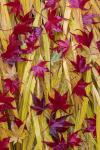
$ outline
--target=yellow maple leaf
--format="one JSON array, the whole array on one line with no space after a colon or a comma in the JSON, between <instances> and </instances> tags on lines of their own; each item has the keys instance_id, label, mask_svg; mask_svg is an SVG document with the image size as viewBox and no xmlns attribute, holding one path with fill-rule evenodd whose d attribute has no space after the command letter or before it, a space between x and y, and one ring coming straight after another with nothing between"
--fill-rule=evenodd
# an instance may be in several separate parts
<instances>
[{"instance_id":1,"label":"yellow maple leaf","mask_svg":"<svg viewBox=\"0 0 100 150\"><path fill-rule=\"evenodd\" d=\"M27 137L28 132L24 129L25 125L26 124L24 124L19 127L14 123L12 123L11 128L11 132L9 129L8 134L10 137L10 142L14 142L14 144L18 142L18 143L22 143L22 140L25 139L26 135Z\"/></svg>"}]
</instances>

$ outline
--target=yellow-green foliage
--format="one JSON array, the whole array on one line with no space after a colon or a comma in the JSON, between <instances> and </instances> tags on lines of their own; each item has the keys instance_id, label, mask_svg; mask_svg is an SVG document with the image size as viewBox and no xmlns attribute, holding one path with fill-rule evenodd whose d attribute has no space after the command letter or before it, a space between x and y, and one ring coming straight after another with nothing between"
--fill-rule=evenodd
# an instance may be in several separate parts
<instances>
[{"instance_id":1,"label":"yellow-green foliage","mask_svg":"<svg viewBox=\"0 0 100 150\"><path fill-rule=\"evenodd\" d=\"M8 123L4 123L0 124L0 140L10 135L11 139L9 140L12 142L9 146L9 150L33 150L31 149L38 150L50 150L42 141L52 141L50 134L49 136L49 131L45 116L44 115L36 116L36 113L29 108L32 102L31 92L36 94L37 96L41 98L43 91L47 102L48 102L48 95L53 95L52 87L56 89L62 93L69 91L69 102L74 105L72 109L68 111L74 114L71 116L71 121L75 124L74 131L80 130L83 124L86 117L93 117L94 112L96 115L96 123L97 139L94 139L93 135L89 133L88 135L81 134L82 139L84 139L84 143L79 148L75 148L75 150L100 150L100 76L93 64L98 63L96 64L100 65L100 53L96 47L96 41L100 40L99 38L100 34L99 32L100 28L99 29L99 24L94 24L88 27L88 31L90 31L92 26L94 37L90 48L84 47L82 51L78 50L78 54L81 54L87 58L87 62L92 65L92 69L81 75L79 73L78 77L77 74L71 72L72 66L69 60L76 61L77 51L75 47L76 42L74 38L71 38L71 45L69 50L65 58L61 59L55 59L55 62L51 61L52 58L51 45L53 46L52 42L49 38L43 26L43 33L40 40L40 46L37 50L25 56L32 61L24 62L19 62L15 64L17 65L9 66L0 56L0 90L2 93L2 78L14 78L17 74L22 83L20 89L20 95L17 100L12 104L18 109L8 112L12 115L14 115L22 120L26 125L29 131L25 132L22 125L19 129L15 126L10 129ZM64 0L60 0L59 3L60 6L58 10L58 14L62 15L65 19L62 24L63 28L63 32L56 35L56 39L70 39L70 33L74 33L78 34L82 33L78 30L83 30L82 14L82 10L68 7L69 2ZM11 0L0 0L0 54L7 49L8 42L8 38L12 31L15 24L15 19L10 13L9 9L4 4ZM47 16L47 10L42 11L43 6L43 2L39 0L19 0L23 6L24 11L24 15L32 9L32 10L35 15L35 19L33 23L33 27L38 27L42 22L42 17L45 24ZM52 73L45 73L44 81L39 79L35 79L35 78L32 72L30 72L32 65L36 65L39 61L43 59L50 62L47 66ZM82 101L78 96L72 96L72 90L77 82L82 76L86 82L92 82L86 89L88 97L84 97ZM99 0L91 0L87 6L89 13L100 14L100 5ZM18 135L19 140L14 139ZM97 17L96 19L97 22L100 21ZM58 112L58 116L62 113ZM45 113L48 115L48 112ZM35 8L35 12L33 8Z\"/></svg>"}]
</instances>

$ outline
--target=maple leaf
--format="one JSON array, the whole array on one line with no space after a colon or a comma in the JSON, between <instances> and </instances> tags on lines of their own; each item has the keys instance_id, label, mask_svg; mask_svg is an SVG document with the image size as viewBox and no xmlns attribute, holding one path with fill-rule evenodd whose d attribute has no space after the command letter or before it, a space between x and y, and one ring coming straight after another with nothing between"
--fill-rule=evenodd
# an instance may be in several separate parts
<instances>
[{"instance_id":1,"label":"maple leaf","mask_svg":"<svg viewBox=\"0 0 100 150\"><path fill-rule=\"evenodd\" d=\"M14 116L13 121L17 126L19 129L24 123L24 126L25 124L24 129L27 130L27 127L25 123L20 119Z\"/></svg>"},{"instance_id":2,"label":"maple leaf","mask_svg":"<svg viewBox=\"0 0 100 150\"><path fill-rule=\"evenodd\" d=\"M92 118L88 118L86 119L87 123L87 128L84 129L84 132L91 132L95 138L96 136L96 115Z\"/></svg>"},{"instance_id":3,"label":"maple leaf","mask_svg":"<svg viewBox=\"0 0 100 150\"><path fill-rule=\"evenodd\" d=\"M85 4L90 0L71 0L69 1L70 3L69 7L74 8L80 8L82 10L87 10L84 8Z\"/></svg>"},{"instance_id":4,"label":"maple leaf","mask_svg":"<svg viewBox=\"0 0 100 150\"><path fill-rule=\"evenodd\" d=\"M94 24L100 23L99 22L95 22L93 19L98 16L95 14L91 14L85 13L82 17L83 22L84 26Z\"/></svg>"},{"instance_id":5,"label":"maple leaf","mask_svg":"<svg viewBox=\"0 0 100 150\"><path fill-rule=\"evenodd\" d=\"M85 88L91 83L87 83L82 79L80 79L77 83L73 90L73 94L77 94L76 95L81 97L83 96L86 96L87 97L86 91Z\"/></svg>"},{"instance_id":6,"label":"maple leaf","mask_svg":"<svg viewBox=\"0 0 100 150\"><path fill-rule=\"evenodd\" d=\"M70 115L63 116L55 119L55 115L54 115L49 119L47 120L50 130L50 134L54 137L58 137L58 133L62 133L66 131L70 126L74 126L74 124L73 124L68 121L66 121L66 118Z\"/></svg>"},{"instance_id":7,"label":"maple leaf","mask_svg":"<svg viewBox=\"0 0 100 150\"><path fill-rule=\"evenodd\" d=\"M3 103L10 103L14 101L14 97L5 96L7 95L3 93L0 93L0 102Z\"/></svg>"},{"instance_id":8,"label":"maple leaf","mask_svg":"<svg viewBox=\"0 0 100 150\"><path fill-rule=\"evenodd\" d=\"M30 11L23 16L20 15L19 17L21 22L27 24L31 24L34 20L34 18L32 16L32 11Z\"/></svg>"},{"instance_id":9,"label":"maple leaf","mask_svg":"<svg viewBox=\"0 0 100 150\"><path fill-rule=\"evenodd\" d=\"M20 83L19 79L17 78L13 80L12 80L8 78L6 79L4 79L4 92L9 92L9 91L13 94L18 92L19 91L19 87Z\"/></svg>"},{"instance_id":10,"label":"maple leaf","mask_svg":"<svg viewBox=\"0 0 100 150\"><path fill-rule=\"evenodd\" d=\"M46 0L45 6L44 10L45 8L48 9L49 8L54 9L58 3L60 1L58 0Z\"/></svg>"},{"instance_id":11,"label":"maple leaf","mask_svg":"<svg viewBox=\"0 0 100 150\"><path fill-rule=\"evenodd\" d=\"M14 117L14 122L19 128L22 124L23 126L23 121L16 117Z\"/></svg>"},{"instance_id":12,"label":"maple leaf","mask_svg":"<svg viewBox=\"0 0 100 150\"><path fill-rule=\"evenodd\" d=\"M11 8L11 12L15 14L17 16L22 12L23 14L23 10L22 5L19 0L14 0L13 2L9 2L5 4L7 6Z\"/></svg>"},{"instance_id":13,"label":"maple leaf","mask_svg":"<svg viewBox=\"0 0 100 150\"><path fill-rule=\"evenodd\" d=\"M79 137L78 132L80 131L76 131L76 132L69 134L67 140L67 146L71 148L78 146L80 146L81 142L82 144L82 139Z\"/></svg>"},{"instance_id":14,"label":"maple leaf","mask_svg":"<svg viewBox=\"0 0 100 150\"><path fill-rule=\"evenodd\" d=\"M82 56L78 55L77 54L76 62L72 61L71 62L75 69L74 71L78 73L83 73L90 69L91 68L89 64L86 64L86 58Z\"/></svg>"},{"instance_id":15,"label":"maple leaf","mask_svg":"<svg viewBox=\"0 0 100 150\"><path fill-rule=\"evenodd\" d=\"M17 62L28 61L28 59L24 58L23 58L20 56L22 53L21 49L20 51L21 42L19 41L17 36L13 34L11 34L9 38L9 44L8 44L6 52L2 53L1 55L2 59L6 61L10 64L12 65L13 63Z\"/></svg>"},{"instance_id":16,"label":"maple leaf","mask_svg":"<svg viewBox=\"0 0 100 150\"><path fill-rule=\"evenodd\" d=\"M100 76L100 65L96 64L96 69L98 72Z\"/></svg>"},{"instance_id":17,"label":"maple leaf","mask_svg":"<svg viewBox=\"0 0 100 150\"><path fill-rule=\"evenodd\" d=\"M53 149L51 150L66 150L67 148L67 143L63 137L62 135L60 139L59 135L57 139L55 137L53 142L43 141L45 144L51 148Z\"/></svg>"},{"instance_id":18,"label":"maple leaf","mask_svg":"<svg viewBox=\"0 0 100 150\"><path fill-rule=\"evenodd\" d=\"M29 35L25 41L25 42L27 46L27 48L20 51L24 54L27 54L32 52L40 46L38 45L36 45L36 44L40 37L42 32L42 28L40 27L35 27L32 31L30 35Z\"/></svg>"},{"instance_id":19,"label":"maple leaf","mask_svg":"<svg viewBox=\"0 0 100 150\"><path fill-rule=\"evenodd\" d=\"M73 34L76 40L79 44L79 46L83 47L82 46L82 45L87 46L89 48L93 39L93 32L92 31L88 33L90 34L88 34L85 32L81 31L82 33L82 35Z\"/></svg>"},{"instance_id":20,"label":"maple leaf","mask_svg":"<svg viewBox=\"0 0 100 150\"><path fill-rule=\"evenodd\" d=\"M44 78L44 73L46 72L50 72L48 68L44 66L46 65L48 61L41 61L41 62L37 64L37 65L32 67L31 70L32 71L34 72L34 76L37 77Z\"/></svg>"},{"instance_id":21,"label":"maple leaf","mask_svg":"<svg viewBox=\"0 0 100 150\"><path fill-rule=\"evenodd\" d=\"M7 115L3 114L5 115L0 116L0 123L5 122L7 122Z\"/></svg>"},{"instance_id":22,"label":"maple leaf","mask_svg":"<svg viewBox=\"0 0 100 150\"><path fill-rule=\"evenodd\" d=\"M13 56L13 54L15 54L15 53L19 53L18 49L19 49L19 46L21 45L21 42L18 39L16 35L12 34L9 36L9 43L7 47L7 51L2 54L1 54L1 56L3 59L6 59L8 55L11 55L9 57L12 57ZM12 53L14 53L12 54ZM18 52L17 52L18 51Z\"/></svg>"},{"instance_id":23,"label":"maple leaf","mask_svg":"<svg viewBox=\"0 0 100 150\"><path fill-rule=\"evenodd\" d=\"M40 37L42 32L42 28L40 27L35 27L32 31L28 38L26 39L26 43L31 43L31 42L35 43Z\"/></svg>"},{"instance_id":24,"label":"maple leaf","mask_svg":"<svg viewBox=\"0 0 100 150\"><path fill-rule=\"evenodd\" d=\"M1 140L0 141L0 150L9 150L8 146L9 142L9 138L5 138Z\"/></svg>"},{"instance_id":25,"label":"maple leaf","mask_svg":"<svg viewBox=\"0 0 100 150\"><path fill-rule=\"evenodd\" d=\"M1 56L3 59L9 62L10 62L15 59L15 56L18 55L19 51L19 47L21 43L14 34L11 34L9 38L9 44L8 44L6 52L2 53Z\"/></svg>"},{"instance_id":26,"label":"maple leaf","mask_svg":"<svg viewBox=\"0 0 100 150\"><path fill-rule=\"evenodd\" d=\"M50 11L49 9L48 14L48 21L44 24L46 25L44 25L47 32L51 40L52 39L53 41L54 37L54 32L61 32L62 31L62 27L61 24L60 24L63 19L62 17L58 16L56 16L56 9Z\"/></svg>"},{"instance_id":27,"label":"maple leaf","mask_svg":"<svg viewBox=\"0 0 100 150\"><path fill-rule=\"evenodd\" d=\"M30 107L34 110L35 110L37 115L41 115L46 108L47 110L48 104L45 104L45 99L43 95L43 98L41 100L38 98L33 94L32 93L33 104L35 104Z\"/></svg>"},{"instance_id":28,"label":"maple leaf","mask_svg":"<svg viewBox=\"0 0 100 150\"><path fill-rule=\"evenodd\" d=\"M66 93L62 95L58 92L59 91L53 90L55 91L55 95L54 98L53 98L49 96L49 99L50 103L48 104L48 108L52 110L52 112L56 112L58 110L63 110L65 113L66 111L70 106L71 108L71 105L67 103L67 95L69 94Z\"/></svg>"},{"instance_id":29,"label":"maple leaf","mask_svg":"<svg viewBox=\"0 0 100 150\"><path fill-rule=\"evenodd\" d=\"M96 44L99 51L100 53L100 41L97 41Z\"/></svg>"},{"instance_id":30,"label":"maple leaf","mask_svg":"<svg viewBox=\"0 0 100 150\"><path fill-rule=\"evenodd\" d=\"M57 53L61 53L61 55L63 58L69 49L70 45L70 44L68 40L62 41L64 40L58 40L57 43L58 46L54 48L53 49L53 50L59 52Z\"/></svg>"},{"instance_id":31,"label":"maple leaf","mask_svg":"<svg viewBox=\"0 0 100 150\"><path fill-rule=\"evenodd\" d=\"M8 134L10 138L10 142L14 142L14 144L18 142L18 143L22 143L22 140L25 139L25 138L27 135L28 134L26 130L24 129L25 125L26 124L22 124L19 128L14 122L11 124L11 130L12 131L8 130Z\"/></svg>"},{"instance_id":32,"label":"maple leaf","mask_svg":"<svg viewBox=\"0 0 100 150\"><path fill-rule=\"evenodd\" d=\"M14 101L14 98L12 97L5 96L7 95L5 94L0 93L0 111L4 111L8 109L15 109L15 107L10 103Z\"/></svg>"},{"instance_id":33,"label":"maple leaf","mask_svg":"<svg viewBox=\"0 0 100 150\"><path fill-rule=\"evenodd\" d=\"M24 23L19 23L14 27L13 34L17 35L24 34L25 34L32 31L32 27L30 26L28 25L30 24Z\"/></svg>"}]
</instances>

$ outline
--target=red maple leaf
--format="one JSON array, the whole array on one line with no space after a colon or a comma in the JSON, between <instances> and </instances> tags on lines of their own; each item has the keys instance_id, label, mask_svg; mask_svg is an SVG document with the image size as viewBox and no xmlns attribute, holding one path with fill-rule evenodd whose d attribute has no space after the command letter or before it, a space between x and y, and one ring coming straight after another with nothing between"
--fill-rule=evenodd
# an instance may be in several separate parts
<instances>
[{"instance_id":1,"label":"red maple leaf","mask_svg":"<svg viewBox=\"0 0 100 150\"><path fill-rule=\"evenodd\" d=\"M26 39L25 42L27 46L27 48L22 50L23 55L24 54L28 54L32 52L38 48L39 46L38 44L37 46L37 41L38 41L40 37L42 32L42 28L40 27L35 27L30 34Z\"/></svg>"},{"instance_id":2,"label":"red maple leaf","mask_svg":"<svg viewBox=\"0 0 100 150\"><path fill-rule=\"evenodd\" d=\"M5 115L0 116L0 123L7 122L7 115L3 114Z\"/></svg>"},{"instance_id":3,"label":"red maple leaf","mask_svg":"<svg viewBox=\"0 0 100 150\"><path fill-rule=\"evenodd\" d=\"M9 2L4 5L6 5L11 8L11 12L15 14L16 16L20 15L21 11L23 14L23 10L22 5L19 0L14 0L13 2Z\"/></svg>"},{"instance_id":4,"label":"red maple leaf","mask_svg":"<svg viewBox=\"0 0 100 150\"><path fill-rule=\"evenodd\" d=\"M2 53L1 56L3 59L10 62L12 57L13 60L15 57L15 55L18 55L15 53L19 53L19 47L21 44L21 43L14 34L11 34L9 38L9 44L8 44L6 52Z\"/></svg>"},{"instance_id":5,"label":"red maple leaf","mask_svg":"<svg viewBox=\"0 0 100 150\"><path fill-rule=\"evenodd\" d=\"M98 70L99 76L100 74L100 64L99 66L96 62L96 67L95 65L97 72Z\"/></svg>"},{"instance_id":6,"label":"red maple leaf","mask_svg":"<svg viewBox=\"0 0 100 150\"><path fill-rule=\"evenodd\" d=\"M51 40L52 39L53 41L54 37L54 32L61 32L62 31L62 27L61 24L60 24L63 19L62 17L56 15L56 10L58 9L53 9L55 10L49 10L48 13L48 20L45 24L45 28Z\"/></svg>"},{"instance_id":7,"label":"red maple leaf","mask_svg":"<svg viewBox=\"0 0 100 150\"><path fill-rule=\"evenodd\" d=\"M77 83L73 89L73 94L77 94L75 95L82 97L83 96L87 96L86 91L86 89L85 88L91 83L87 83L82 79L80 79Z\"/></svg>"},{"instance_id":8,"label":"red maple leaf","mask_svg":"<svg viewBox=\"0 0 100 150\"><path fill-rule=\"evenodd\" d=\"M78 146L80 146L81 142L82 144L82 139L79 137L78 132L80 131L76 131L76 132L69 134L67 140L67 146L71 148Z\"/></svg>"},{"instance_id":9,"label":"red maple leaf","mask_svg":"<svg viewBox=\"0 0 100 150\"><path fill-rule=\"evenodd\" d=\"M59 40L57 41L56 41L58 46L54 48L53 49L53 50L59 52L57 53L61 53L61 56L64 57L69 49L70 45L69 41L67 40L63 41L65 40Z\"/></svg>"},{"instance_id":10,"label":"red maple leaf","mask_svg":"<svg viewBox=\"0 0 100 150\"><path fill-rule=\"evenodd\" d=\"M55 137L53 142L43 141L45 144L51 148L53 149L51 150L66 150L67 148L67 143L62 135L60 139L59 135L57 139Z\"/></svg>"},{"instance_id":11,"label":"red maple leaf","mask_svg":"<svg viewBox=\"0 0 100 150\"><path fill-rule=\"evenodd\" d=\"M4 79L4 92L8 92L9 91L13 94L17 93L19 91L19 87L20 83L19 79L17 78L13 80L12 80L8 78L6 79Z\"/></svg>"},{"instance_id":12,"label":"red maple leaf","mask_svg":"<svg viewBox=\"0 0 100 150\"><path fill-rule=\"evenodd\" d=\"M46 108L47 110L48 104L45 104L45 100L44 95L42 99L40 99L33 94L32 93L33 104L35 104L30 107L34 110L35 110L37 115L41 115Z\"/></svg>"},{"instance_id":13,"label":"red maple leaf","mask_svg":"<svg viewBox=\"0 0 100 150\"><path fill-rule=\"evenodd\" d=\"M41 61L41 62L37 64L37 65L32 67L31 70L32 71L33 71L35 77L45 78L44 77L45 72L50 72L49 69L44 65L46 65L48 61Z\"/></svg>"},{"instance_id":14,"label":"red maple leaf","mask_svg":"<svg viewBox=\"0 0 100 150\"><path fill-rule=\"evenodd\" d=\"M74 72L80 73L84 73L85 72L91 68L89 64L86 64L86 58L80 55L77 55L76 62L72 61L71 62L75 69Z\"/></svg>"},{"instance_id":15,"label":"red maple leaf","mask_svg":"<svg viewBox=\"0 0 100 150\"><path fill-rule=\"evenodd\" d=\"M96 115L92 118L88 118L86 119L87 123L87 128L84 129L84 132L91 132L95 138L96 136Z\"/></svg>"},{"instance_id":16,"label":"red maple leaf","mask_svg":"<svg viewBox=\"0 0 100 150\"><path fill-rule=\"evenodd\" d=\"M19 17L21 22L27 24L31 24L34 20L34 18L32 16L32 11L29 11L28 13L23 16L20 15Z\"/></svg>"},{"instance_id":17,"label":"red maple leaf","mask_svg":"<svg viewBox=\"0 0 100 150\"><path fill-rule=\"evenodd\" d=\"M82 10L87 10L84 8L85 4L90 0L70 0L70 6L68 7L75 8L80 8Z\"/></svg>"},{"instance_id":18,"label":"red maple leaf","mask_svg":"<svg viewBox=\"0 0 100 150\"><path fill-rule=\"evenodd\" d=\"M22 120L14 116L13 120L10 121L13 121L18 127L19 129L21 125L22 126L24 123ZM25 124L24 129L27 130L27 126Z\"/></svg>"},{"instance_id":19,"label":"red maple leaf","mask_svg":"<svg viewBox=\"0 0 100 150\"><path fill-rule=\"evenodd\" d=\"M10 97L5 95L7 94L0 93L0 111L4 111L8 109L15 109L15 107L10 103L14 101L14 97Z\"/></svg>"},{"instance_id":20,"label":"red maple leaf","mask_svg":"<svg viewBox=\"0 0 100 150\"><path fill-rule=\"evenodd\" d=\"M98 41L96 42L97 48L99 51L100 53L100 41Z\"/></svg>"},{"instance_id":21,"label":"red maple leaf","mask_svg":"<svg viewBox=\"0 0 100 150\"><path fill-rule=\"evenodd\" d=\"M13 34L17 35L24 34L29 33L27 32L32 32L32 27L28 25L30 24L25 23L18 23L14 28Z\"/></svg>"},{"instance_id":22,"label":"red maple leaf","mask_svg":"<svg viewBox=\"0 0 100 150\"><path fill-rule=\"evenodd\" d=\"M62 133L66 131L70 126L74 126L74 124L73 124L66 120L66 119L69 115L64 116L57 118L55 118L55 115L52 115L52 117L46 121L48 121L48 123L50 130L50 134L54 137L58 137L58 133Z\"/></svg>"},{"instance_id":23,"label":"red maple leaf","mask_svg":"<svg viewBox=\"0 0 100 150\"><path fill-rule=\"evenodd\" d=\"M51 108L52 112L56 112L58 110L63 110L65 113L66 111L70 106L71 108L71 105L67 103L67 101L68 93L66 93L62 95L58 92L55 90L53 91L55 91L55 95L54 98L53 98L49 96L49 100L50 102L48 106L50 110Z\"/></svg>"},{"instance_id":24,"label":"red maple leaf","mask_svg":"<svg viewBox=\"0 0 100 150\"><path fill-rule=\"evenodd\" d=\"M90 34L88 34L85 32L81 31L82 33L82 35L73 34L76 40L79 44L79 46L83 47L82 46L82 45L87 46L89 48L93 39L93 32L92 31L88 33Z\"/></svg>"},{"instance_id":25,"label":"red maple leaf","mask_svg":"<svg viewBox=\"0 0 100 150\"><path fill-rule=\"evenodd\" d=\"M12 64L16 62L28 61L28 59L24 58L21 57L21 54L23 54L21 48L20 50L21 43L18 39L18 37L16 35L12 34L11 34L9 38L9 44L8 44L6 52L2 53L1 55L2 59L6 61L10 64Z\"/></svg>"},{"instance_id":26,"label":"red maple leaf","mask_svg":"<svg viewBox=\"0 0 100 150\"><path fill-rule=\"evenodd\" d=\"M60 1L58 0L46 0L45 7L47 10L49 8L54 9L58 3Z\"/></svg>"},{"instance_id":27,"label":"red maple leaf","mask_svg":"<svg viewBox=\"0 0 100 150\"><path fill-rule=\"evenodd\" d=\"M8 146L9 142L9 138L5 138L1 140L0 143L0 150L9 150Z\"/></svg>"}]
</instances>

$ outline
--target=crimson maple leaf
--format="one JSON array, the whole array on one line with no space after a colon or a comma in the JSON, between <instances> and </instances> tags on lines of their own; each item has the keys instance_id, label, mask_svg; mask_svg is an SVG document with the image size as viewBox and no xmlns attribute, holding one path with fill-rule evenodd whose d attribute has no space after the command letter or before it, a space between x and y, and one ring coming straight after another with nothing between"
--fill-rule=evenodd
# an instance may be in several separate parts
<instances>
[{"instance_id":1,"label":"crimson maple leaf","mask_svg":"<svg viewBox=\"0 0 100 150\"><path fill-rule=\"evenodd\" d=\"M32 93L33 104L35 104L30 107L34 110L35 110L37 115L41 115L42 114L44 110L48 108L48 104L45 104L45 100L44 95L42 99L40 99L33 94Z\"/></svg>"},{"instance_id":2,"label":"crimson maple leaf","mask_svg":"<svg viewBox=\"0 0 100 150\"><path fill-rule=\"evenodd\" d=\"M76 62L72 61L71 62L75 69L74 71L78 73L83 73L90 69L91 68L89 64L86 64L86 58L80 55L77 55Z\"/></svg>"},{"instance_id":3,"label":"crimson maple leaf","mask_svg":"<svg viewBox=\"0 0 100 150\"><path fill-rule=\"evenodd\" d=\"M23 10L22 5L19 0L14 0L14 1L6 3L5 5L6 5L11 8L11 12L15 14L16 16L20 15L21 11L23 14Z\"/></svg>"},{"instance_id":4,"label":"crimson maple leaf","mask_svg":"<svg viewBox=\"0 0 100 150\"><path fill-rule=\"evenodd\" d=\"M14 116L14 121L19 128L23 123L19 118L15 117Z\"/></svg>"},{"instance_id":5,"label":"crimson maple leaf","mask_svg":"<svg viewBox=\"0 0 100 150\"><path fill-rule=\"evenodd\" d=\"M96 44L99 51L100 53L100 41L97 41Z\"/></svg>"},{"instance_id":6,"label":"crimson maple leaf","mask_svg":"<svg viewBox=\"0 0 100 150\"><path fill-rule=\"evenodd\" d=\"M96 67L95 65L97 72L98 70L99 76L100 74L100 65L96 64Z\"/></svg>"},{"instance_id":7,"label":"crimson maple leaf","mask_svg":"<svg viewBox=\"0 0 100 150\"><path fill-rule=\"evenodd\" d=\"M4 111L8 109L15 109L15 107L10 103L14 101L14 98L12 97L6 96L6 94L2 93L0 93L0 111Z\"/></svg>"},{"instance_id":8,"label":"crimson maple leaf","mask_svg":"<svg viewBox=\"0 0 100 150\"><path fill-rule=\"evenodd\" d=\"M55 137L53 142L43 141L45 144L51 148L53 149L51 150L66 150L67 148L67 143L62 135L60 139L59 135L57 139Z\"/></svg>"},{"instance_id":9,"label":"crimson maple leaf","mask_svg":"<svg viewBox=\"0 0 100 150\"><path fill-rule=\"evenodd\" d=\"M29 33L27 32L32 32L32 27L28 25L30 24L25 23L18 23L14 28L13 34L17 35L24 34Z\"/></svg>"},{"instance_id":10,"label":"crimson maple leaf","mask_svg":"<svg viewBox=\"0 0 100 150\"><path fill-rule=\"evenodd\" d=\"M49 72L49 69L44 65L46 65L48 61L41 61L41 62L37 64L37 65L32 67L31 70L32 71L34 72L34 76L37 77L44 78L44 74L45 72Z\"/></svg>"},{"instance_id":11,"label":"crimson maple leaf","mask_svg":"<svg viewBox=\"0 0 100 150\"><path fill-rule=\"evenodd\" d=\"M70 6L68 7L75 8L80 8L82 10L87 10L84 8L85 4L90 0L70 0L69 3L70 1Z\"/></svg>"},{"instance_id":12,"label":"crimson maple leaf","mask_svg":"<svg viewBox=\"0 0 100 150\"><path fill-rule=\"evenodd\" d=\"M80 79L77 83L73 89L73 94L77 94L75 95L82 97L83 96L87 96L85 88L91 83L87 83L82 79Z\"/></svg>"},{"instance_id":13,"label":"crimson maple leaf","mask_svg":"<svg viewBox=\"0 0 100 150\"><path fill-rule=\"evenodd\" d=\"M14 80L7 78L8 79L4 79L4 92L8 92L9 91L13 94L18 92L19 90L19 88L20 82L18 78L14 79Z\"/></svg>"},{"instance_id":14,"label":"crimson maple leaf","mask_svg":"<svg viewBox=\"0 0 100 150\"><path fill-rule=\"evenodd\" d=\"M73 124L66 120L66 119L69 115L64 116L57 118L55 118L55 114L54 116L53 114L51 118L47 120L50 130L50 134L54 137L58 137L58 133L62 133L66 131L69 127L75 125Z\"/></svg>"},{"instance_id":15,"label":"crimson maple leaf","mask_svg":"<svg viewBox=\"0 0 100 150\"><path fill-rule=\"evenodd\" d=\"M9 138L5 138L1 140L0 141L0 150L9 150L8 146L9 142Z\"/></svg>"},{"instance_id":16,"label":"crimson maple leaf","mask_svg":"<svg viewBox=\"0 0 100 150\"><path fill-rule=\"evenodd\" d=\"M57 53L61 53L61 55L63 58L69 49L70 45L70 44L68 40L63 41L65 40L59 40L57 41L56 41L58 46L54 48L53 49L53 50L59 52Z\"/></svg>"},{"instance_id":17,"label":"crimson maple leaf","mask_svg":"<svg viewBox=\"0 0 100 150\"><path fill-rule=\"evenodd\" d=\"M86 32L81 31L82 33L82 35L73 34L76 40L79 44L78 48L80 45L82 48L82 45L87 46L89 48L93 39L93 32L92 31L88 33L90 34L87 34Z\"/></svg>"},{"instance_id":18,"label":"crimson maple leaf","mask_svg":"<svg viewBox=\"0 0 100 150\"><path fill-rule=\"evenodd\" d=\"M82 139L79 137L78 132L80 131L76 131L76 132L69 134L67 140L67 147L72 148L78 146L80 146L81 142L82 144Z\"/></svg>"},{"instance_id":19,"label":"crimson maple leaf","mask_svg":"<svg viewBox=\"0 0 100 150\"><path fill-rule=\"evenodd\" d=\"M7 122L7 115L3 114L5 115L0 116L0 123L5 122Z\"/></svg>"},{"instance_id":20,"label":"crimson maple leaf","mask_svg":"<svg viewBox=\"0 0 100 150\"><path fill-rule=\"evenodd\" d=\"M23 16L20 15L19 17L21 22L27 24L31 24L34 20L34 18L32 16L32 11L29 11L28 13Z\"/></svg>"},{"instance_id":21,"label":"crimson maple leaf","mask_svg":"<svg viewBox=\"0 0 100 150\"><path fill-rule=\"evenodd\" d=\"M60 1L58 0L46 0L45 7L47 10L49 8L54 9L58 3Z\"/></svg>"},{"instance_id":22,"label":"crimson maple leaf","mask_svg":"<svg viewBox=\"0 0 100 150\"><path fill-rule=\"evenodd\" d=\"M36 45L36 44L40 37L42 32L42 28L40 27L35 27L32 31L30 35L26 38L25 42L27 46L27 48L22 50L23 55L25 53L26 54L30 53L39 47L39 45Z\"/></svg>"},{"instance_id":23,"label":"crimson maple leaf","mask_svg":"<svg viewBox=\"0 0 100 150\"><path fill-rule=\"evenodd\" d=\"M71 108L71 105L67 103L67 101L68 93L66 93L62 95L58 92L59 91L53 90L55 91L55 95L54 98L53 98L49 96L49 100L50 102L48 106L48 108L52 110L52 112L56 112L58 110L63 110L65 113L66 111L70 106Z\"/></svg>"},{"instance_id":24,"label":"crimson maple leaf","mask_svg":"<svg viewBox=\"0 0 100 150\"><path fill-rule=\"evenodd\" d=\"M45 28L50 38L50 39L54 40L54 32L61 32L62 31L62 27L61 24L60 24L63 19L62 17L56 15L56 10L58 9L53 9L55 10L49 10L48 13L48 20L45 24Z\"/></svg>"},{"instance_id":25,"label":"crimson maple leaf","mask_svg":"<svg viewBox=\"0 0 100 150\"><path fill-rule=\"evenodd\" d=\"M16 35L12 34L11 34L9 38L9 44L8 44L6 52L5 52L1 54L2 59L6 61L10 64L12 65L13 63L17 62L28 61L28 59L24 58L23 59L20 55L22 54L22 50L20 49L21 43L18 39L18 37Z\"/></svg>"},{"instance_id":26,"label":"crimson maple leaf","mask_svg":"<svg viewBox=\"0 0 100 150\"><path fill-rule=\"evenodd\" d=\"M96 136L96 115L92 118L88 118L86 119L87 123L87 128L84 129L84 132L91 132L95 138Z\"/></svg>"}]
</instances>

